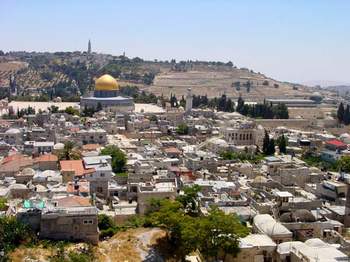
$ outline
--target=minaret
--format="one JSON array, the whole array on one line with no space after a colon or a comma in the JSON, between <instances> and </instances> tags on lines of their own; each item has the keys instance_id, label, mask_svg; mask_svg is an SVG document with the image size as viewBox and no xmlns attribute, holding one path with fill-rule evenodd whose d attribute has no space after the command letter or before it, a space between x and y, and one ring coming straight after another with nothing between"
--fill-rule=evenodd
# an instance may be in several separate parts
<instances>
[{"instance_id":1,"label":"minaret","mask_svg":"<svg viewBox=\"0 0 350 262\"><path fill-rule=\"evenodd\" d=\"M91 42L89 38L88 45L88 49L87 53L90 54L91 54Z\"/></svg>"},{"instance_id":2,"label":"minaret","mask_svg":"<svg viewBox=\"0 0 350 262\"><path fill-rule=\"evenodd\" d=\"M193 97L192 93L191 88L189 88L187 89L186 102L186 113L190 113L192 109L192 105Z\"/></svg>"}]
</instances>

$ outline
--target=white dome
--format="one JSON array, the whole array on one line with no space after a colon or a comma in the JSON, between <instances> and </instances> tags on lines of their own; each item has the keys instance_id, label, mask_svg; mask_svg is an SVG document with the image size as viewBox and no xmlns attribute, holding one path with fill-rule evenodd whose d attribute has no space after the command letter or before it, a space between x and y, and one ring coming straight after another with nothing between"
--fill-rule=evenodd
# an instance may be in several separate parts
<instances>
[{"instance_id":1,"label":"white dome","mask_svg":"<svg viewBox=\"0 0 350 262\"><path fill-rule=\"evenodd\" d=\"M60 150L64 149L64 144L62 143L56 143L54 146L54 150Z\"/></svg>"},{"instance_id":2,"label":"white dome","mask_svg":"<svg viewBox=\"0 0 350 262\"><path fill-rule=\"evenodd\" d=\"M35 171L31 168L27 168L23 169L21 173L22 173L22 175L30 176L34 176L35 175Z\"/></svg>"},{"instance_id":3,"label":"white dome","mask_svg":"<svg viewBox=\"0 0 350 262\"><path fill-rule=\"evenodd\" d=\"M10 187L8 188L13 189L27 189L26 185L22 184L16 184L18 183L10 185Z\"/></svg>"},{"instance_id":4,"label":"white dome","mask_svg":"<svg viewBox=\"0 0 350 262\"><path fill-rule=\"evenodd\" d=\"M343 133L345 134L340 135L340 140L347 144L350 144L350 135L347 133Z\"/></svg>"},{"instance_id":5,"label":"white dome","mask_svg":"<svg viewBox=\"0 0 350 262\"><path fill-rule=\"evenodd\" d=\"M15 128L11 128L9 129L4 133L9 134L18 134L22 132L18 129L16 128Z\"/></svg>"},{"instance_id":6,"label":"white dome","mask_svg":"<svg viewBox=\"0 0 350 262\"><path fill-rule=\"evenodd\" d=\"M312 96L315 96L322 97L322 94L318 92L314 92L313 91Z\"/></svg>"}]
</instances>

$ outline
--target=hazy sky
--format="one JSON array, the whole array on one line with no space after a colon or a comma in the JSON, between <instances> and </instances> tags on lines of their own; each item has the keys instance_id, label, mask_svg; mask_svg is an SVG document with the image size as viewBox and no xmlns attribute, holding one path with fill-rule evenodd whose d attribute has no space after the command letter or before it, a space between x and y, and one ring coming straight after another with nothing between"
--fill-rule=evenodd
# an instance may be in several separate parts
<instances>
[{"instance_id":1,"label":"hazy sky","mask_svg":"<svg viewBox=\"0 0 350 262\"><path fill-rule=\"evenodd\" d=\"M239 67L247 67L281 80L303 82L318 80L350 83L350 1L346 0L201 0L139 0L111 1L103 0L0 0L0 49L5 51L14 50L41 51L64 51L87 50L87 40L91 38L93 51L115 54L121 54L124 50L127 56L132 57L137 56L148 59L187 59L231 61Z\"/></svg>"}]
</instances>

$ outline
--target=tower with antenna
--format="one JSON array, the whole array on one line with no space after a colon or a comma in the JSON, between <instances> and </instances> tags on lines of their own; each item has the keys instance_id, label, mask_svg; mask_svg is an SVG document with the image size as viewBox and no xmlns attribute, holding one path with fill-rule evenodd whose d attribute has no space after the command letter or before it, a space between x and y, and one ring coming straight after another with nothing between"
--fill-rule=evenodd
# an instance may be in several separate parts
<instances>
[{"instance_id":1,"label":"tower with antenna","mask_svg":"<svg viewBox=\"0 0 350 262\"><path fill-rule=\"evenodd\" d=\"M91 54L91 42L89 38L88 44L88 48L87 53L90 54Z\"/></svg>"}]
</instances>

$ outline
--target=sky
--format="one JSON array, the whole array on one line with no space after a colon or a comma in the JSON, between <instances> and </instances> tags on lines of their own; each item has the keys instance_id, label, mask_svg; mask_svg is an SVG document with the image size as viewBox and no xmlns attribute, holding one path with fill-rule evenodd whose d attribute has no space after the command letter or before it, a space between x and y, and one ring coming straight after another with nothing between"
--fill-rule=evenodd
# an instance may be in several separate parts
<instances>
[{"instance_id":1,"label":"sky","mask_svg":"<svg viewBox=\"0 0 350 262\"><path fill-rule=\"evenodd\" d=\"M93 51L118 55L125 52L128 57L140 57L146 59L169 60L173 58L177 60L192 60L231 61L239 67L247 67L279 80L284 81L313 84L341 84L350 83L350 1L345 0L157 0L47 0L0 0L0 50L9 51L66 51L87 50L87 40L91 39Z\"/></svg>"}]
</instances>

